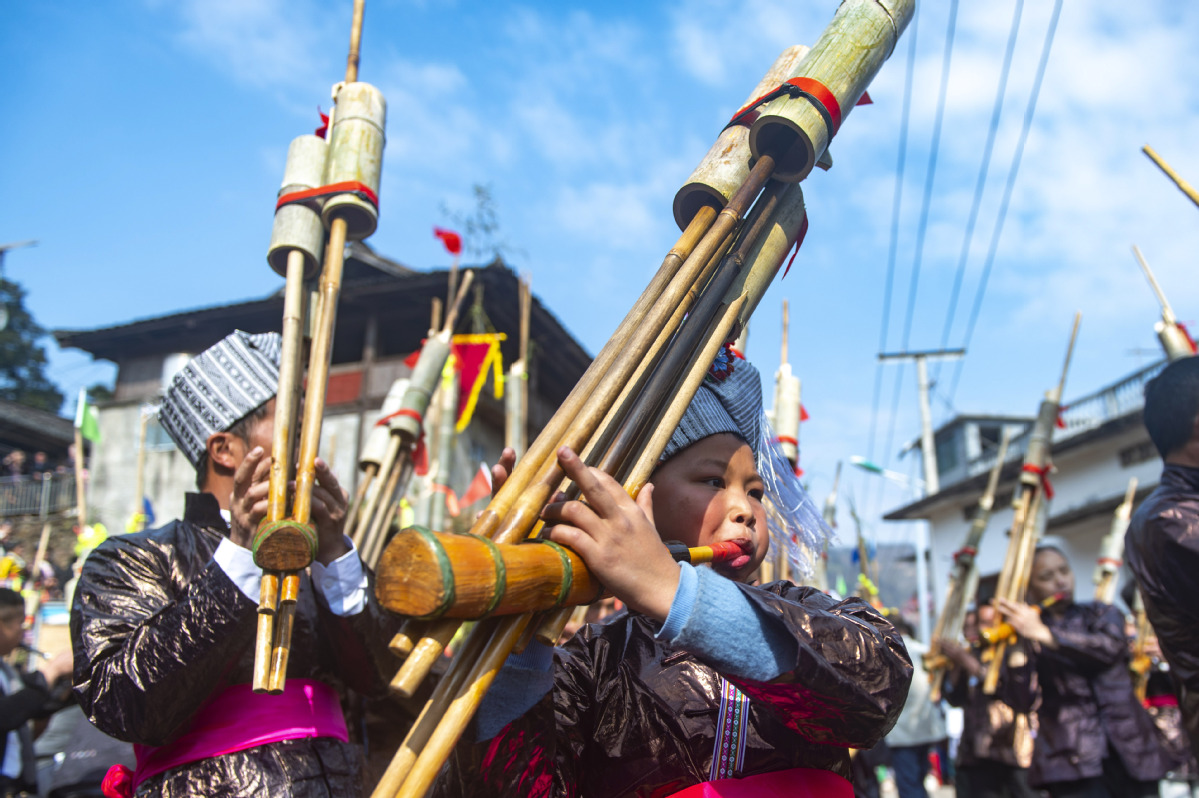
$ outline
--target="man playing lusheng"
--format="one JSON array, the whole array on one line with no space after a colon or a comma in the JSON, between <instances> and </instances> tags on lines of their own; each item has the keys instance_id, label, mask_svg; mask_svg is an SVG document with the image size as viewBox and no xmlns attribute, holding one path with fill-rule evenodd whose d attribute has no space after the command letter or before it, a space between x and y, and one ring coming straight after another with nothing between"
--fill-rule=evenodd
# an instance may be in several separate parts
<instances>
[{"instance_id":1,"label":"man playing lusheng","mask_svg":"<svg viewBox=\"0 0 1199 798\"><path fill-rule=\"evenodd\" d=\"M870 748L895 724L913 671L897 632L861 598L837 602L819 591L782 581L758 588L748 585L770 547L763 497L779 499L763 477L769 440L762 412L760 377L751 364L724 360L710 373L674 433L652 478L634 502L613 478L587 466L566 447L558 459L588 500L548 506L543 517L557 523L549 537L576 550L595 576L631 610L607 623L586 626L560 650L534 644L508 661L436 789L438 796L663 796L850 796L848 747ZM712 569L675 563L662 541L677 540L691 546L738 542L744 554Z\"/></svg>"},{"instance_id":2,"label":"man playing lusheng","mask_svg":"<svg viewBox=\"0 0 1199 798\"><path fill-rule=\"evenodd\" d=\"M1146 613L1157 634L1159 644L1181 689L1180 706L1193 751L1199 757L1199 356L1172 362L1145 388L1144 424L1164 463L1160 484L1135 512L1125 538L1125 556L1141 590Z\"/></svg>"},{"instance_id":3,"label":"man playing lusheng","mask_svg":"<svg viewBox=\"0 0 1199 798\"><path fill-rule=\"evenodd\" d=\"M163 400L159 420L196 469L199 492L187 496L184 517L160 529L110 538L88 557L75 594L71 624L75 655L75 690L81 705L95 726L114 737L135 743L137 771L110 772L109 789L117 795L346 796L362 793L362 749L350 744L335 685L370 694L382 688L391 657L385 648L395 626L375 603L368 574L343 531L346 496L325 464L318 459L311 514L318 533L318 553L310 577L304 573L296 612L286 691L278 696L251 693L251 683L260 575L248 547L258 523L265 515L280 345L278 334L251 335L238 330L192 360L174 379Z\"/></svg>"}]
</instances>

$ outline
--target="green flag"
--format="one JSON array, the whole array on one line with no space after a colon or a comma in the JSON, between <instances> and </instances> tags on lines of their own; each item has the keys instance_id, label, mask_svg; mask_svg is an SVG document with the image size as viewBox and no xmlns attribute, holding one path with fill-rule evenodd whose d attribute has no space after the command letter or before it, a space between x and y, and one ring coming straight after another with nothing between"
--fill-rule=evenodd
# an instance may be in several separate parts
<instances>
[{"instance_id":1,"label":"green flag","mask_svg":"<svg viewBox=\"0 0 1199 798\"><path fill-rule=\"evenodd\" d=\"M86 391L81 388L78 401L74 425L80 432L81 437L92 442L99 442L100 436L97 411L87 400Z\"/></svg>"}]
</instances>

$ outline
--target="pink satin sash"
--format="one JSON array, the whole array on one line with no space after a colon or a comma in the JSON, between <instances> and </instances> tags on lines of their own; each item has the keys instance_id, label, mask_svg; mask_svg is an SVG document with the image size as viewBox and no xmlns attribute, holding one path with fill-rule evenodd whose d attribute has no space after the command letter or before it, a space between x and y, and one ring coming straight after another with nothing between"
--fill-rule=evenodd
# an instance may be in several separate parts
<instances>
[{"instance_id":1,"label":"pink satin sash","mask_svg":"<svg viewBox=\"0 0 1199 798\"><path fill-rule=\"evenodd\" d=\"M850 782L830 771L810 768L797 768L739 778L729 778L701 783L672 794L669 798L853 798L854 793Z\"/></svg>"},{"instance_id":2,"label":"pink satin sash","mask_svg":"<svg viewBox=\"0 0 1199 798\"><path fill-rule=\"evenodd\" d=\"M282 695L256 694L248 683L227 688L197 712L190 730L169 744L159 747L135 745L136 769L131 775L124 766L113 766L105 780L106 794L117 798L133 795L138 785L157 774L193 762L284 740L308 738L330 738L348 742L348 732L336 690L321 682L290 678Z\"/></svg>"}]
</instances>

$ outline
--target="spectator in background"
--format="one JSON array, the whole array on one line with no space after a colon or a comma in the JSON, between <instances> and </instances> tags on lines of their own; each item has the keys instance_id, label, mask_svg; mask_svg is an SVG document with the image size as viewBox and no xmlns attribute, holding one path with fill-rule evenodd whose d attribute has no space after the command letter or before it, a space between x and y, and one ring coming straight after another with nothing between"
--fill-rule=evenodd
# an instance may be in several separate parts
<instances>
[{"instance_id":1,"label":"spectator in background","mask_svg":"<svg viewBox=\"0 0 1199 798\"><path fill-rule=\"evenodd\" d=\"M45 474L53 470L49 463L47 455L44 451L37 451L34 456L31 467L31 474L36 480L41 480Z\"/></svg>"},{"instance_id":2,"label":"spectator in background","mask_svg":"<svg viewBox=\"0 0 1199 798\"><path fill-rule=\"evenodd\" d=\"M24 451L19 449L15 449L3 459L3 474L12 477L17 477L25 475L26 471L26 455Z\"/></svg>"},{"instance_id":3,"label":"spectator in background","mask_svg":"<svg viewBox=\"0 0 1199 798\"><path fill-rule=\"evenodd\" d=\"M3 659L21 645L24 633L25 603L21 595L13 590L0 587L0 796L18 795L24 790L36 790L37 778L32 735L29 725L31 719L47 717L62 707L69 697L72 660L70 652L64 652L44 664L39 672L21 674Z\"/></svg>"},{"instance_id":4,"label":"spectator in background","mask_svg":"<svg viewBox=\"0 0 1199 798\"><path fill-rule=\"evenodd\" d=\"M927 798L924 780L929 771L929 756L939 743L947 739L944 716L938 704L931 701L928 673L924 668L923 658L929 649L912 637L913 631L910 625L901 618L894 618L893 623L903 636L903 640L914 666L912 680L905 705L895 726L886 738L895 775L896 785L900 798Z\"/></svg>"}]
</instances>

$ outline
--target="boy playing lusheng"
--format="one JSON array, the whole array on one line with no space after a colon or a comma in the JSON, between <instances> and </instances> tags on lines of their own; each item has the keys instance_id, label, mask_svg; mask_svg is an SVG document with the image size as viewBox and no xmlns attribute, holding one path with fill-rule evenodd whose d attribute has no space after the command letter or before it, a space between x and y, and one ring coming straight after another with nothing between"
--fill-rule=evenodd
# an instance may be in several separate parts
<instances>
[{"instance_id":1,"label":"boy playing lusheng","mask_svg":"<svg viewBox=\"0 0 1199 798\"><path fill-rule=\"evenodd\" d=\"M613 478L585 466L569 448L559 451L560 463L588 500L548 506L543 516L554 525L550 538L577 551L600 581L631 610L607 624L586 626L560 650L534 645L508 661L480 710L472 739L460 744L438 784L437 795L605 796L738 795L851 796L848 747L870 748L891 728L902 706L911 677L911 665L898 634L865 602L854 597L840 603L813 589L782 582L758 588L746 584L767 554L769 543L763 500L767 487L759 471L764 427L759 373L739 360L720 380L710 373L675 432L651 481L634 502ZM743 556L709 570L675 562L661 541L678 540L692 546L735 540Z\"/></svg>"}]
</instances>

